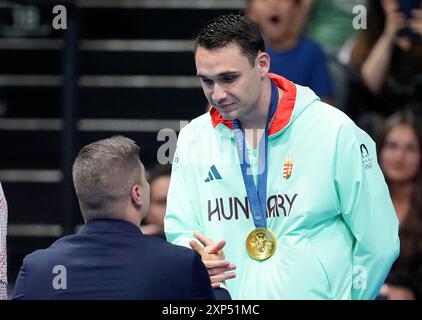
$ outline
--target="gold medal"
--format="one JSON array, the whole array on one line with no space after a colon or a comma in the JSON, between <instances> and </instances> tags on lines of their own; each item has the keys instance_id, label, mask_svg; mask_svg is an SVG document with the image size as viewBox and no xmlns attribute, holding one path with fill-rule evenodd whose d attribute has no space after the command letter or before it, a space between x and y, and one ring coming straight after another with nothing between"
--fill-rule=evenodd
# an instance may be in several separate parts
<instances>
[{"instance_id":1,"label":"gold medal","mask_svg":"<svg viewBox=\"0 0 422 320\"><path fill-rule=\"evenodd\" d=\"M274 254L276 247L276 238L274 234L268 229L258 228L252 231L251 231L247 238L246 243L246 247L249 254L251 258L261 261L265 260L269 258Z\"/></svg>"}]
</instances>

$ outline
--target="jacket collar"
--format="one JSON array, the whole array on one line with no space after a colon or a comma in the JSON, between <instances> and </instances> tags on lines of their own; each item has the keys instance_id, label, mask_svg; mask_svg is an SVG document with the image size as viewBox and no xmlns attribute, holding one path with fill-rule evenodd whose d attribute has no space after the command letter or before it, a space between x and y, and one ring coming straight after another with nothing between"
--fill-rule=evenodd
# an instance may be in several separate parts
<instances>
[{"instance_id":1,"label":"jacket collar","mask_svg":"<svg viewBox=\"0 0 422 320\"><path fill-rule=\"evenodd\" d=\"M283 93L279 103L275 114L273 120L269 129L269 135L275 134L281 131L289 122L291 118L293 111L296 99L296 86L292 82L281 76L275 74L269 73L269 78L274 81L278 88L282 89ZM211 121L214 128L219 124L225 125L227 127L233 130L232 121L228 120L225 120L215 107L212 107L210 110Z\"/></svg>"},{"instance_id":2,"label":"jacket collar","mask_svg":"<svg viewBox=\"0 0 422 320\"><path fill-rule=\"evenodd\" d=\"M142 234L141 230L133 224L129 222L123 220L111 219L96 219L87 222L80 230L78 233L80 234L103 233L112 233L133 234Z\"/></svg>"}]
</instances>

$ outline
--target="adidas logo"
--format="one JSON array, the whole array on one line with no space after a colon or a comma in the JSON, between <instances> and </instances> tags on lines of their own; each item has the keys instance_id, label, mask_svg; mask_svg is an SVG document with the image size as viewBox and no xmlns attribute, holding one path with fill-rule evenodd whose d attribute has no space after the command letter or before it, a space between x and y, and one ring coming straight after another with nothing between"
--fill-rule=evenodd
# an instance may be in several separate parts
<instances>
[{"instance_id":1,"label":"adidas logo","mask_svg":"<svg viewBox=\"0 0 422 320\"><path fill-rule=\"evenodd\" d=\"M208 182L210 182L214 180L222 180L222 178L214 164L210 168L208 175L208 177L203 181Z\"/></svg>"}]
</instances>

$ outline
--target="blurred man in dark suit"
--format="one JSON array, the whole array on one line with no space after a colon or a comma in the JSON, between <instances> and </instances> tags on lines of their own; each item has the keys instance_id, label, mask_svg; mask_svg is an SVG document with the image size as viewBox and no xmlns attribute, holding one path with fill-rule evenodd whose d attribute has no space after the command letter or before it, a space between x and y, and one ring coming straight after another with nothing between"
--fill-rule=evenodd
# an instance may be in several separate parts
<instances>
[{"instance_id":1,"label":"blurred man in dark suit","mask_svg":"<svg viewBox=\"0 0 422 320\"><path fill-rule=\"evenodd\" d=\"M73 180L81 211L86 224L79 233L61 238L46 249L36 251L25 258L16 282L15 299L210 299L214 299L208 273L199 256L195 251L170 244L160 239L142 234L139 227L148 210L150 193L149 185L145 178L144 168L139 158L139 148L134 141L121 136L117 136L87 145L80 151L73 166Z\"/></svg>"}]
</instances>

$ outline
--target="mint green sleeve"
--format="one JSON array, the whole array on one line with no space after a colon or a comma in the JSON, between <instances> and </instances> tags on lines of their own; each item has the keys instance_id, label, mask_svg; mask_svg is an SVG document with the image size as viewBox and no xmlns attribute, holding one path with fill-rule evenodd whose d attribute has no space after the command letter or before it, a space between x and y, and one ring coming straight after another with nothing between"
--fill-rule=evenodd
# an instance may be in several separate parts
<instances>
[{"instance_id":1,"label":"mint green sleeve","mask_svg":"<svg viewBox=\"0 0 422 320\"><path fill-rule=\"evenodd\" d=\"M355 239L355 244L353 254L352 299L374 299L377 295L388 274L393 263L397 258L399 254L398 221L384 177L378 164L375 144L369 136L352 122L347 122L339 130L336 145L334 171L334 182L338 197L338 205L344 220L350 229Z\"/></svg>"},{"instance_id":2,"label":"mint green sleeve","mask_svg":"<svg viewBox=\"0 0 422 320\"><path fill-rule=\"evenodd\" d=\"M170 184L167 199L167 206L164 225L167 241L179 245L189 247L189 240L194 239L193 232L197 232L204 233L201 229L194 203L196 198L192 178L192 164L188 161L189 153L189 144L183 149L183 129L179 136L178 143L173 162Z\"/></svg>"}]
</instances>

